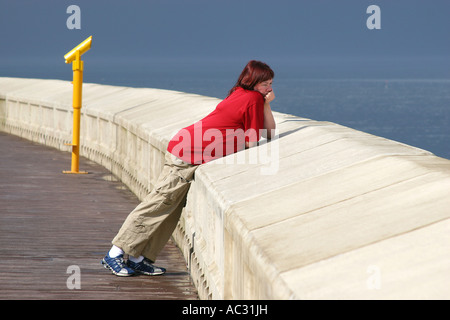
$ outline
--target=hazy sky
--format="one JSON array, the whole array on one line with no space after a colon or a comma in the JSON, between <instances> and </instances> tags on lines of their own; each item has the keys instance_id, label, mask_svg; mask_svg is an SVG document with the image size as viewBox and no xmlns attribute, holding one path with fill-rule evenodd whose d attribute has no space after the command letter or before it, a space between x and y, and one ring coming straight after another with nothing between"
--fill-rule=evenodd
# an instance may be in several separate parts
<instances>
[{"instance_id":1,"label":"hazy sky","mask_svg":"<svg viewBox=\"0 0 450 320\"><path fill-rule=\"evenodd\" d=\"M183 59L190 58L233 59L239 57L268 59L332 57L336 56L368 58L379 57L402 57L406 59L418 57L439 57L450 60L450 0L298 0L294 1L282 0L131 0L0 0L0 58L4 61L11 59L60 59L73 47L89 36L93 36L92 50L87 53L90 59L145 58L170 58ZM369 30L365 24L370 15L366 13L367 6L377 4L381 10L381 30ZM81 29L68 30L66 23L71 14L66 13L67 7L73 4L81 8Z\"/></svg>"}]
</instances>

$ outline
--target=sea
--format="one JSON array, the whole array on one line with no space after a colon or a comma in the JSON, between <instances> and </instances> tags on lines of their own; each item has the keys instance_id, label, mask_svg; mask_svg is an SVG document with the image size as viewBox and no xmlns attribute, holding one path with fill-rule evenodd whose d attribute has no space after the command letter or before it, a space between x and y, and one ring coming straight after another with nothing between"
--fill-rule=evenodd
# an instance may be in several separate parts
<instances>
[{"instance_id":1,"label":"sea","mask_svg":"<svg viewBox=\"0 0 450 320\"><path fill-rule=\"evenodd\" d=\"M272 103L272 110L318 121L328 121L423 149L431 152L440 157L450 159L450 70L448 61L416 59L412 60L398 58L371 60L354 58L326 59L313 57L308 59L275 59L267 62L275 72L273 87L276 98ZM247 60L241 59L160 58L156 59L136 58L102 60L85 57L84 82L133 87L144 87L166 89L199 94L223 99L236 80ZM0 63L0 77L15 77L72 80L72 68L63 61L23 61L19 59Z\"/></svg>"}]
</instances>

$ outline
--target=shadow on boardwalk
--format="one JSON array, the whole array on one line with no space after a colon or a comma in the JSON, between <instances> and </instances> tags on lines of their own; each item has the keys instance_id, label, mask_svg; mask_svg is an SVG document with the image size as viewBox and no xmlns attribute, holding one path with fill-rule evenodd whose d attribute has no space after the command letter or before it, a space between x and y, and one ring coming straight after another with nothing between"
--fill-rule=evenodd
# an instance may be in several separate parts
<instances>
[{"instance_id":1,"label":"shadow on boardwalk","mask_svg":"<svg viewBox=\"0 0 450 320\"><path fill-rule=\"evenodd\" d=\"M0 299L197 299L197 293L192 283L183 258L178 248L171 241L166 245L156 264L167 268L167 273L162 276L149 277L143 276L124 278L114 276L99 263L111 245L111 241L127 215L139 202L135 195L120 182L115 180L106 169L92 162L82 158L80 162L80 170L88 171L89 175L66 175L61 172L70 169L71 154L49 148L0 132ZM70 266L80 267L80 289L68 289L67 282L74 284Z\"/></svg>"}]
</instances>

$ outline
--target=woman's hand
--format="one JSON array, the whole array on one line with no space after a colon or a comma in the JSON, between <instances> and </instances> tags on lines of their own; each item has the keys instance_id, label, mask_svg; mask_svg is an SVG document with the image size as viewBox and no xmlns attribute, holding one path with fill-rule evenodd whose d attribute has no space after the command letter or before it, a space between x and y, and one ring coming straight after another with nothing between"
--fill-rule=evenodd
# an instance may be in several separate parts
<instances>
[{"instance_id":1,"label":"woman's hand","mask_svg":"<svg viewBox=\"0 0 450 320\"><path fill-rule=\"evenodd\" d=\"M267 93L265 97L263 98L265 98L265 102L268 103L272 102L275 98L275 95L273 91L272 91L268 93Z\"/></svg>"},{"instance_id":2,"label":"woman's hand","mask_svg":"<svg viewBox=\"0 0 450 320\"><path fill-rule=\"evenodd\" d=\"M275 95L273 91L270 92L265 95L264 114L264 126L265 132L261 135L265 138L269 139L273 138L274 132L275 134L276 124L271 110L270 103L270 102L274 100L275 99Z\"/></svg>"}]
</instances>

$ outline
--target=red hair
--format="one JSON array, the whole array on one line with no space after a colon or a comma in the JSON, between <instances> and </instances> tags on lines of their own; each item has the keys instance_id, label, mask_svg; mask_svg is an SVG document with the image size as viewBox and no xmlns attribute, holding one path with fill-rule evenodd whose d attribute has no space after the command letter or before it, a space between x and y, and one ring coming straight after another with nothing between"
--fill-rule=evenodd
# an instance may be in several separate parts
<instances>
[{"instance_id":1,"label":"red hair","mask_svg":"<svg viewBox=\"0 0 450 320\"><path fill-rule=\"evenodd\" d=\"M241 73L236 83L233 88L229 91L228 95L230 95L239 87L248 90L254 90L254 88L258 83L269 80L274 78L274 73L272 69L266 64L260 61L250 60Z\"/></svg>"}]
</instances>

